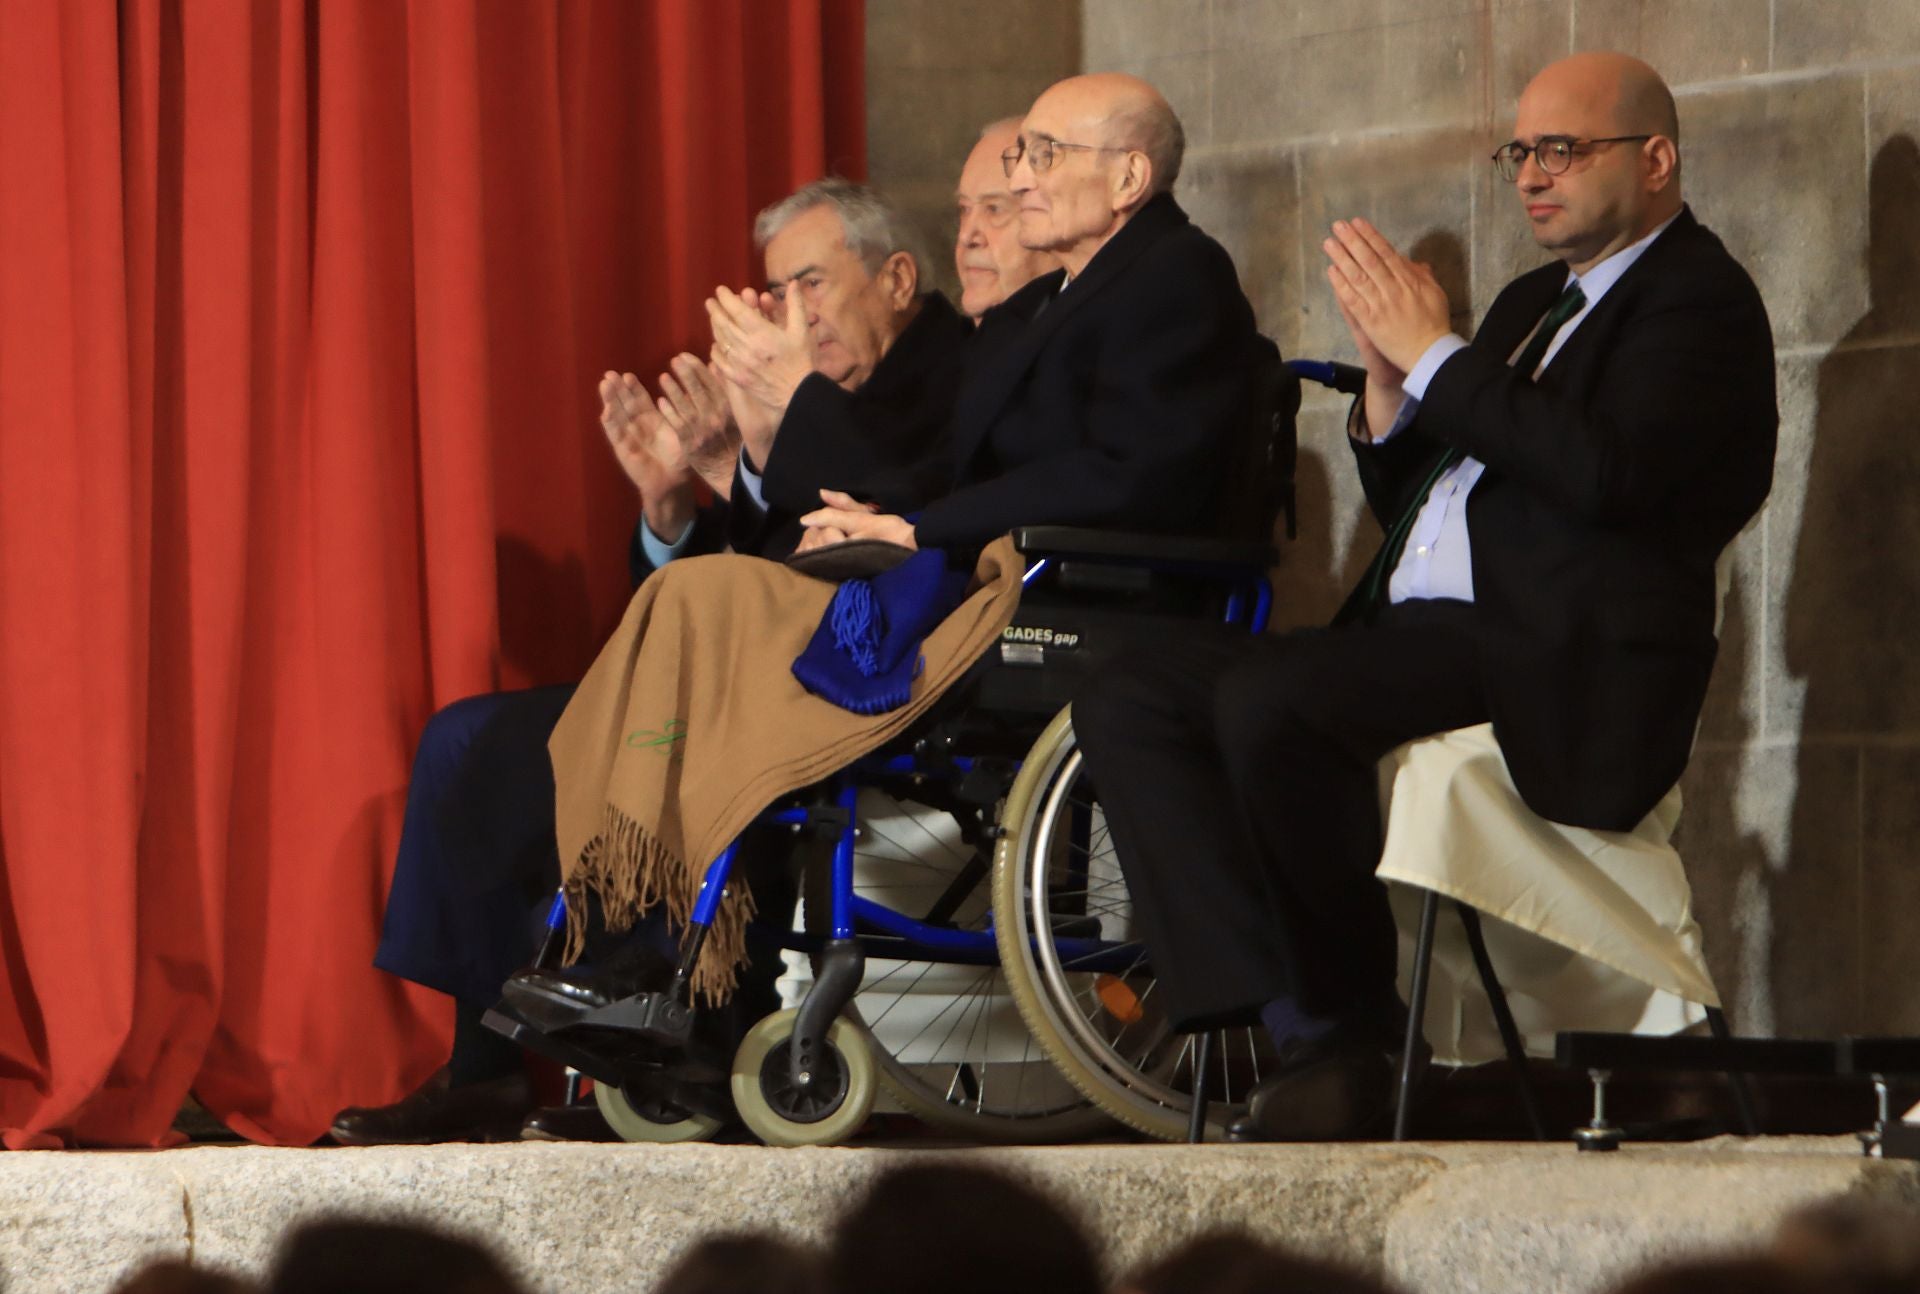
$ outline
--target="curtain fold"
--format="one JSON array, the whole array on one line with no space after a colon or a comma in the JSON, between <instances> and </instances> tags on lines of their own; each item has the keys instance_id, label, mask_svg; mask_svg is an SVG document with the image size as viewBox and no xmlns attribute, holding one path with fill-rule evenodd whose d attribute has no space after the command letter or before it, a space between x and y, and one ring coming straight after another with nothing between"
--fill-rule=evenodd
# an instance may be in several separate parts
<instances>
[{"instance_id":1,"label":"curtain fold","mask_svg":"<svg viewBox=\"0 0 1920 1294\"><path fill-rule=\"evenodd\" d=\"M189 1090L240 1133L263 1142L311 1142L341 1105L394 1100L445 1058L447 1003L371 969L414 739L431 710L465 694L577 678L626 600L625 541L637 507L597 428L596 381L610 367L653 376L677 349L706 350L702 300L714 284L756 280L747 227L756 208L828 170L862 173L860 0L418 0L9 0L0 7L0 990L0 1136L9 1147L168 1144L172 1117Z\"/></svg>"}]
</instances>

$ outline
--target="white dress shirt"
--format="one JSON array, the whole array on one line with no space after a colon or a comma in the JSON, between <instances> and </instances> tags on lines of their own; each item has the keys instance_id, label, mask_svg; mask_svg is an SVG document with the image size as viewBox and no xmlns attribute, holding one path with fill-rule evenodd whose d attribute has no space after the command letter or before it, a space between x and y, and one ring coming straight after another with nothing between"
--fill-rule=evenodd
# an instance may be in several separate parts
<instances>
[{"instance_id":1,"label":"white dress shirt","mask_svg":"<svg viewBox=\"0 0 1920 1294\"><path fill-rule=\"evenodd\" d=\"M1467 498L1484 471L1484 464L1468 455L1437 479L1410 530L1388 582L1388 602L1428 598L1443 598L1472 601L1474 596L1466 506ZM1567 284L1579 284L1585 299L1583 307L1560 326L1532 376L1537 378L1600 300L1672 222L1670 217L1646 236L1590 268L1583 276L1568 271ZM1450 333L1433 343L1410 370L1403 385L1405 398L1392 427L1376 443L1389 439L1409 425L1430 383L1442 364L1469 343ZM1511 364L1531 339L1531 332L1508 358Z\"/></svg>"}]
</instances>

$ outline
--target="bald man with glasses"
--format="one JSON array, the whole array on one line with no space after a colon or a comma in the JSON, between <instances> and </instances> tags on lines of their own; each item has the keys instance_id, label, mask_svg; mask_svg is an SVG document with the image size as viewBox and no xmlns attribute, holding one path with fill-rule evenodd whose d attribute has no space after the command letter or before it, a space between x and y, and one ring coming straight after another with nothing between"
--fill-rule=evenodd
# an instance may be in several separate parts
<instances>
[{"instance_id":1,"label":"bald man with glasses","mask_svg":"<svg viewBox=\"0 0 1920 1294\"><path fill-rule=\"evenodd\" d=\"M943 490L912 519L857 501L887 498L883 480L851 476L840 488L802 497L811 480L782 466L812 457L806 436L781 436L766 467L767 492L789 506L810 503L802 549L867 536L913 546L969 550L1019 526L1053 524L1204 535L1221 527L1222 503L1278 353L1261 337L1228 253L1190 222L1171 194L1185 147L1180 121L1153 86L1124 74L1095 74L1059 82L1037 98L1002 156L1023 248L1052 255L1062 268L1043 274L981 317L949 429L950 451Z\"/></svg>"},{"instance_id":2,"label":"bald man with glasses","mask_svg":"<svg viewBox=\"0 0 1920 1294\"><path fill-rule=\"evenodd\" d=\"M1383 1125L1405 1013L1395 991L1396 931L1375 869L1381 845L1376 763L1404 741L1490 720L1524 802L1547 820L1602 830L1633 830L1682 774L1715 658L1716 560L1769 493L1777 423L1772 342L1764 306L1749 276L1682 203L1677 120L1670 92L1649 66L1617 54L1583 54L1548 66L1522 94L1514 138L1492 156L1551 261L1501 291L1471 342L1450 332L1448 298L1427 267L1408 261L1366 220L1336 221L1325 243L1328 281L1368 373L1348 426L1363 486L1387 539L1332 628L1115 665L1075 700L1074 718L1173 1022L1183 1029L1259 1015L1280 1051L1233 1132L1246 1138L1313 1139L1362 1135Z\"/></svg>"}]
</instances>

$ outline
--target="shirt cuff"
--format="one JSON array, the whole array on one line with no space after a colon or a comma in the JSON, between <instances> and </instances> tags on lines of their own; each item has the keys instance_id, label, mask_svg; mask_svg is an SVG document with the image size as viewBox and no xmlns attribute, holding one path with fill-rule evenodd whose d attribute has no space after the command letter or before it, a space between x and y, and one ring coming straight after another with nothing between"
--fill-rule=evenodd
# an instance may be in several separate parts
<instances>
[{"instance_id":1,"label":"shirt cuff","mask_svg":"<svg viewBox=\"0 0 1920 1294\"><path fill-rule=\"evenodd\" d=\"M644 555L656 570L684 555L690 546L695 527L692 521L688 522L677 539L670 543L657 537L643 517L639 524L640 543Z\"/></svg>"},{"instance_id":2,"label":"shirt cuff","mask_svg":"<svg viewBox=\"0 0 1920 1294\"><path fill-rule=\"evenodd\" d=\"M1410 395L1404 395L1402 402L1391 425L1384 433L1373 435L1369 428L1369 441L1373 444L1383 444L1396 436L1410 424L1418 410L1420 401ZM1359 416L1364 418L1363 410Z\"/></svg>"},{"instance_id":3,"label":"shirt cuff","mask_svg":"<svg viewBox=\"0 0 1920 1294\"><path fill-rule=\"evenodd\" d=\"M738 479L754 502L763 511L767 511L763 476L752 469L744 447L739 455L738 470Z\"/></svg>"},{"instance_id":4,"label":"shirt cuff","mask_svg":"<svg viewBox=\"0 0 1920 1294\"><path fill-rule=\"evenodd\" d=\"M1415 401L1423 400L1428 386L1442 364L1460 350L1466 348L1468 343L1456 334L1448 333L1431 344L1409 372L1403 384L1403 390ZM1402 415L1406 413L1403 406Z\"/></svg>"}]
</instances>

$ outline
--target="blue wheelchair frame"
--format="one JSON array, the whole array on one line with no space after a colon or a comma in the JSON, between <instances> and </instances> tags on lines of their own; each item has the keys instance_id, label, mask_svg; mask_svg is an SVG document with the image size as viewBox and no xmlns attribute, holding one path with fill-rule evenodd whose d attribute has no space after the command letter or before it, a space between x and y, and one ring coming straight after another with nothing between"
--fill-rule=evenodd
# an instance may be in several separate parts
<instances>
[{"instance_id":1,"label":"blue wheelchair frame","mask_svg":"<svg viewBox=\"0 0 1920 1294\"><path fill-rule=\"evenodd\" d=\"M991 965L999 963L993 931L961 931L929 923L852 893L856 831L854 816L861 775L928 775L912 753L863 759L834 778L830 824L839 829L832 860L830 941L855 940L862 928L904 942L887 950L899 960L968 965ZM741 844L737 838L708 866L693 908L676 985L690 975L706 932L717 915ZM1263 575L1257 581L1235 579L1221 620L1229 626L1244 626L1250 634L1264 631L1271 612L1273 591ZM1125 969L1101 958L1123 946L1072 938L1057 945L1077 966L1088 970ZM796 806L769 811L756 819L756 825L804 829L817 826L829 816L818 807ZM546 921L549 947L565 935L567 909L564 890L557 892ZM777 941L785 950L815 952L820 940L792 932ZM1023 586L1030 585L1052 565L1053 558L1041 558L1022 577ZM963 774L972 768L972 759L956 756L949 765ZM1169 563L1164 569L1186 574L1207 573Z\"/></svg>"},{"instance_id":2,"label":"blue wheelchair frame","mask_svg":"<svg viewBox=\"0 0 1920 1294\"><path fill-rule=\"evenodd\" d=\"M797 1091L804 1091L819 1067L828 1029L857 994L869 951L895 961L993 967L1001 962L990 917L983 930L961 930L902 912L854 893L856 806L860 788L884 777L965 775L976 761L952 756L936 771L910 753L869 756L832 778L828 802L771 809L756 819L755 826L782 826L798 831L826 827L837 834L831 862L829 923L826 936L788 929L773 939L782 949L819 955L815 981L801 1004L791 1042L789 1075ZM691 977L725 894L741 847L737 838L708 866L684 933L673 979L665 989L618 1001L583 1016L576 1025L617 1030L663 1046L685 1046L692 1033ZM1263 632L1273 604L1266 568L1136 555L1123 564L1225 584L1227 591L1221 622L1254 633ZM1124 973L1138 963L1138 944L1064 935L1055 942L1062 959L1082 971ZM600 1081L623 1082L619 1065L560 1039L543 1035L539 1049ZM545 938L534 965L553 967L564 943L569 909L562 889L548 910ZM1060 559L1041 556L1023 574L1023 587L1030 586ZM524 1026L489 1019L490 1026L532 1045Z\"/></svg>"}]
</instances>

